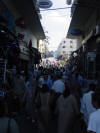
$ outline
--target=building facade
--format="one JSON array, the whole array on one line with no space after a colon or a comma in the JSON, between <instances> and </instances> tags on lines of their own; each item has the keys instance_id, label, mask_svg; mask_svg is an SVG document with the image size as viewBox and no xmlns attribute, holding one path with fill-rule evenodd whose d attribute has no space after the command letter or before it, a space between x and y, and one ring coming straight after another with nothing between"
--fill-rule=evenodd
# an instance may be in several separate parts
<instances>
[{"instance_id":1,"label":"building facade","mask_svg":"<svg viewBox=\"0 0 100 133\"><path fill-rule=\"evenodd\" d=\"M35 65L33 64L38 64L40 59L41 59L40 53L38 51L38 43L41 38L41 40L45 39L45 35L40 21L39 12L37 12L37 10L33 1L34 0L28 0L30 1L24 0L2 0L0 2L0 35L0 39L5 41L7 39L6 43L7 43L6 47L11 47L10 51L11 50L13 49L11 48L15 46L18 47L20 49L18 55L16 51L11 51L7 54L10 54L6 56L10 62L9 63L12 69L13 65L16 65L17 68L28 71L26 70L29 68L33 68L31 67ZM1 52L3 48L5 51L5 45L4 47L3 42L1 42L0 52ZM3 34L2 29L3 29L5 34ZM3 35L3 40L2 38ZM13 52L13 54L11 53ZM9 38L6 38L7 37Z\"/></svg>"},{"instance_id":2,"label":"building facade","mask_svg":"<svg viewBox=\"0 0 100 133\"><path fill-rule=\"evenodd\" d=\"M80 36L82 38L81 45L81 49L79 48L77 52L80 59L80 64L82 64L81 71L83 71L84 74L85 72L85 77L89 78L90 79L94 79L98 77L97 75L99 75L100 77L100 48L99 46L100 42L99 37L100 39L100 8L99 10L100 5L100 1L92 0L85 0L87 1L81 0L75 0L73 4L72 2L72 8L71 13L72 18L68 32L67 37L72 38L76 38L76 39Z\"/></svg>"},{"instance_id":3,"label":"building facade","mask_svg":"<svg viewBox=\"0 0 100 133\"><path fill-rule=\"evenodd\" d=\"M71 53L77 49L77 40L73 39L64 38L59 45L57 50L56 53L57 57L61 56L66 58L67 59L70 57Z\"/></svg>"}]
</instances>

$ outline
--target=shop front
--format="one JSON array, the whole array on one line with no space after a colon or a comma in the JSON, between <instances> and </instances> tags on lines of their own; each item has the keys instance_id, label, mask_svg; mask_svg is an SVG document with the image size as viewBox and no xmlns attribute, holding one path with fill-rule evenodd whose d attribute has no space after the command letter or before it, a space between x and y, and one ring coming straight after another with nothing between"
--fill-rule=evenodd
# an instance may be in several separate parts
<instances>
[{"instance_id":1,"label":"shop front","mask_svg":"<svg viewBox=\"0 0 100 133\"><path fill-rule=\"evenodd\" d=\"M27 46L26 47L24 42L20 42L19 45L20 49L19 60L19 67L20 71L24 71L26 74L28 70L28 65L30 61L30 56L29 49Z\"/></svg>"}]
</instances>

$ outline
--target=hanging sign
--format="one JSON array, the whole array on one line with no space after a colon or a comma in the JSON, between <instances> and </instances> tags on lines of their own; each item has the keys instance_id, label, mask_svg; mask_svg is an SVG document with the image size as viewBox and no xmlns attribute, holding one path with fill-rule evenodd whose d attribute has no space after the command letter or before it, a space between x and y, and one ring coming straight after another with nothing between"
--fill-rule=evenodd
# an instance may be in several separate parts
<instances>
[{"instance_id":1,"label":"hanging sign","mask_svg":"<svg viewBox=\"0 0 100 133\"><path fill-rule=\"evenodd\" d=\"M90 62L94 62L96 57L96 53L94 52L88 52L88 58Z\"/></svg>"},{"instance_id":2,"label":"hanging sign","mask_svg":"<svg viewBox=\"0 0 100 133\"><path fill-rule=\"evenodd\" d=\"M73 29L69 31L69 35L70 34L74 36L78 36L82 35L82 31L79 29Z\"/></svg>"},{"instance_id":3,"label":"hanging sign","mask_svg":"<svg viewBox=\"0 0 100 133\"><path fill-rule=\"evenodd\" d=\"M95 58L96 58L96 53L94 52L88 52L88 57Z\"/></svg>"},{"instance_id":4,"label":"hanging sign","mask_svg":"<svg viewBox=\"0 0 100 133\"><path fill-rule=\"evenodd\" d=\"M37 2L37 6L40 8L48 8L52 7L53 4L52 3L50 0L40 0L38 1Z\"/></svg>"}]
</instances>

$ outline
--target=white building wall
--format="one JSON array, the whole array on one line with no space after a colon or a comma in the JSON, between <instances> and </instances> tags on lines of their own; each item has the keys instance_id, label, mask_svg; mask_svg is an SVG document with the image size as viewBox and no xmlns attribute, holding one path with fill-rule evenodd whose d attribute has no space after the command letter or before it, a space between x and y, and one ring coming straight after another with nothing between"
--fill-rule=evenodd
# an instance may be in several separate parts
<instances>
[{"instance_id":1,"label":"white building wall","mask_svg":"<svg viewBox=\"0 0 100 133\"><path fill-rule=\"evenodd\" d=\"M82 45L82 37L80 36L81 37L77 37L77 49L79 49Z\"/></svg>"},{"instance_id":2,"label":"white building wall","mask_svg":"<svg viewBox=\"0 0 100 133\"><path fill-rule=\"evenodd\" d=\"M24 40L22 41L26 41L24 42L29 43L30 40L32 40L32 47L38 48L37 47L37 39L34 35L34 34L29 31L28 29L24 28L16 27L17 34L18 32L24 34L25 36ZM21 17L19 13L18 15L18 12L13 6L11 1L7 0L2 0L6 5L13 15L14 15L15 19L15 20L19 18L20 17Z\"/></svg>"},{"instance_id":3,"label":"white building wall","mask_svg":"<svg viewBox=\"0 0 100 133\"><path fill-rule=\"evenodd\" d=\"M28 41L32 40L32 47L37 48L37 41L38 41L36 37L29 31L28 32Z\"/></svg>"},{"instance_id":4,"label":"white building wall","mask_svg":"<svg viewBox=\"0 0 100 133\"><path fill-rule=\"evenodd\" d=\"M16 27L16 30L17 34L20 33L25 35L23 41L25 41L28 45L30 40L32 41L32 47L37 48L37 38L32 34L34 33L31 33L28 29L24 29L22 28Z\"/></svg>"},{"instance_id":5,"label":"white building wall","mask_svg":"<svg viewBox=\"0 0 100 133\"><path fill-rule=\"evenodd\" d=\"M71 53L77 49L77 42L78 44L77 40L73 39L70 39L67 38L63 39L59 45L57 50L57 54L58 56L63 55L65 54L69 56Z\"/></svg>"}]
</instances>

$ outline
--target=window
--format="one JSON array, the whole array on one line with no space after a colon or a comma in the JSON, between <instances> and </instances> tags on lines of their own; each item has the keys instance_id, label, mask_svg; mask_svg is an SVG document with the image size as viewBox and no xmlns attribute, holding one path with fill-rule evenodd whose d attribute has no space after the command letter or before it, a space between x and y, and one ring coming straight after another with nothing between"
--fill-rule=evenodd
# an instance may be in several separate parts
<instances>
[{"instance_id":1,"label":"window","mask_svg":"<svg viewBox=\"0 0 100 133\"><path fill-rule=\"evenodd\" d=\"M61 47L64 48L65 48L65 46Z\"/></svg>"},{"instance_id":2,"label":"window","mask_svg":"<svg viewBox=\"0 0 100 133\"><path fill-rule=\"evenodd\" d=\"M73 42L71 39L70 43L72 44Z\"/></svg>"},{"instance_id":3,"label":"window","mask_svg":"<svg viewBox=\"0 0 100 133\"><path fill-rule=\"evenodd\" d=\"M64 54L67 52L63 51L63 55Z\"/></svg>"},{"instance_id":4,"label":"window","mask_svg":"<svg viewBox=\"0 0 100 133\"><path fill-rule=\"evenodd\" d=\"M70 44L70 48L73 48L72 44L71 46Z\"/></svg>"}]
</instances>

